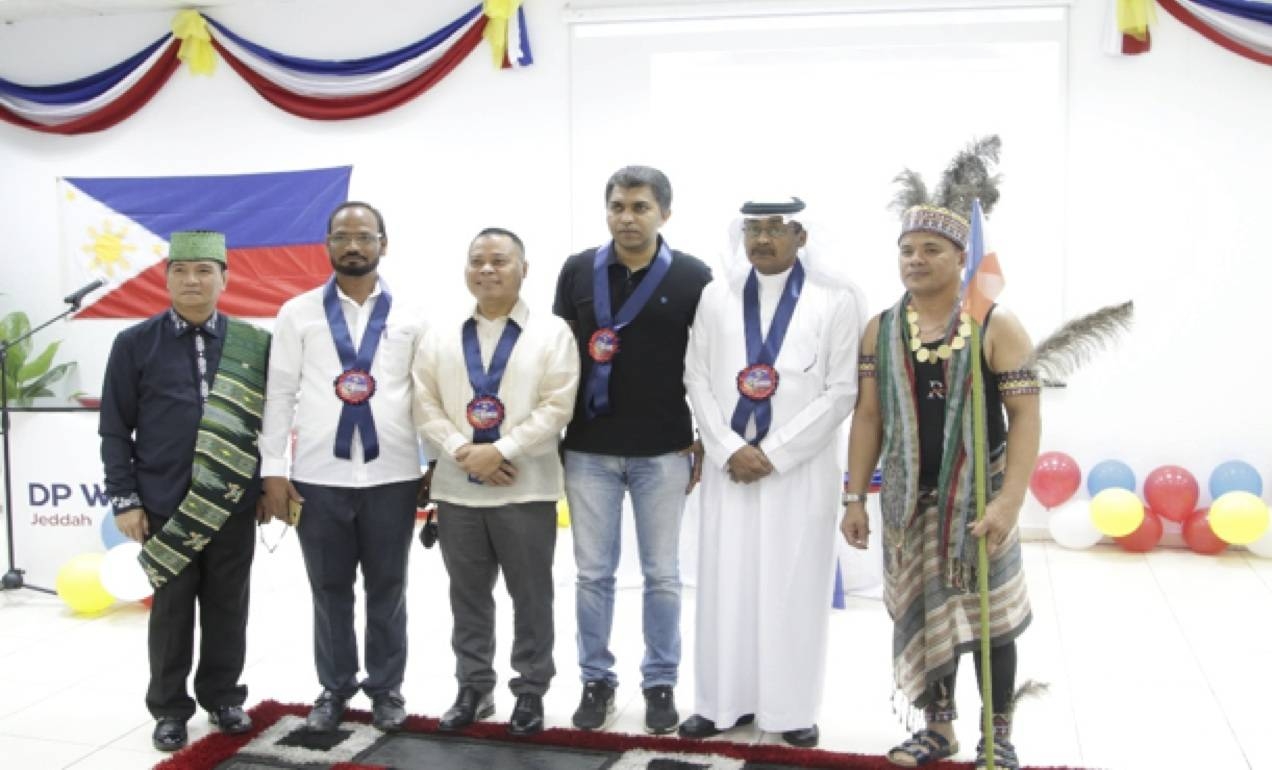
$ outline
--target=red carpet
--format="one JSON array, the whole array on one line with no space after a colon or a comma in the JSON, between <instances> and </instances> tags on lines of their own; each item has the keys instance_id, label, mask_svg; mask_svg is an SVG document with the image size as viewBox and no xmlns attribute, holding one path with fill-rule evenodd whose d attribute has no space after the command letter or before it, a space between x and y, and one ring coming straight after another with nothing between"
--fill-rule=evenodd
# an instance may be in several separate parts
<instances>
[{"instance_id":1,"label":"red carpet","mask_svg":"<svg viewBox=\"0 0 1272 770\"><path fill-rule=\"evenodd\" d=\"M505 724L496 722L481 722L460 733L448 733L431 743L440 744L457 736L483 740L478 743L502 747L520 746L519 751L551 751L553 747L611 753L617 756L635 749L700 757L690 762L655 759L647 767L712 767L711 756L744 761L744 767L821 768L827 770L891 770L894 766L881 756L798 749L782 745L753 745L714 741L689 741L676 738L552 728L530 738L514 739L507 735ZM214 733L195 743L156 766L156 770L210 770L235 755L245 746L286 716L305 717L309 706L265 701L250 710L254 725L251 733L235 736ZM326 767L332 770L388 770L389 765L359 762L357 758L333 757L334 761L324 764L307 764L309 768ZM360 726L370 724L370 713L350 709L345 716L345 725L361 735L362 740L383 741L379 734ZM422 736L437 733L437 719L412 715L408 718L403 735ZM929 767L944 768L973 768L969 762L943 762ZM271 762L288 761L267 753ZM279 740L278 746L293 745L286 742L295 738ZM1066 770L1062 768L1032 768L1036 770ZM535 767L551 766L539 760ZM399 760L391 767L404 768ZM312 754L303 762L314 762ZM358 756L368 752L358 748Z\"/></svg>"}]
</instances>

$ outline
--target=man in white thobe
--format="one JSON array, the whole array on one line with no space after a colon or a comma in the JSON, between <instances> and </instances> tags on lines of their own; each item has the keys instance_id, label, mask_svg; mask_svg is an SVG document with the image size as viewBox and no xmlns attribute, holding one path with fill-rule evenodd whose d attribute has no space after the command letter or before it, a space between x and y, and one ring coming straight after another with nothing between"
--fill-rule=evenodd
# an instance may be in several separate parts
<instances>
[{"instance_id":1,"label":"man in white thobe","mask_svg":"<svg viewBox=\"0 0 1272 770\"><path fill-rule=\"evenodd\" d=\"M779 203L747 203L733 226L725 267L728 278L705 288L692 329L686 357L685 382L706 451L702 481L699 580L697 605L695 713L678 728L682 738L706 738L755 720L761 730L781 733L787 744L814 747L820 739L816 721L821 700L842 474L841 427L853 408L857 390L856 363L864 309L860 291L817 260L828 258L809 243L811 230L796 217L805 206L798 198Z\"/></svg>"}]
</instances>

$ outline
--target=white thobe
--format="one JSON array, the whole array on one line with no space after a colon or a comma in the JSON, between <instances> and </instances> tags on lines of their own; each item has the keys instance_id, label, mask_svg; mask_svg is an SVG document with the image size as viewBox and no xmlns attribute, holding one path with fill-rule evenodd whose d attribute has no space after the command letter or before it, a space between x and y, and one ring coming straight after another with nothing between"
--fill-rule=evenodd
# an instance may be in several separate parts
<instances>
[{"instance_id":1,"label":"white thobe","mask_svg":"<svg viewBox=\"0 0 1272 770\"><path fill-rule=\"evenodd\" d=\"M731 481L727 473L727 460L747 442L729 426L739 397L736 374L747 365L741 289L721 280L708 285L702 294L686 354L685 381L706 453L702 479L695 663L695 712L726 728L744 714L754 714L761 730L781 732L815 725L821 700L845 447L842 428L856 401L857 360L863 308L855 289L815 284L811 276L806 281L775 364L781 378L772 402L772 425L759 445L775 469L769 476L747 485ZM759 275L761 328L766 334L790 271L774 276ZM752 418L745 434L756 435Z\"/></svg>"}]
</instances>

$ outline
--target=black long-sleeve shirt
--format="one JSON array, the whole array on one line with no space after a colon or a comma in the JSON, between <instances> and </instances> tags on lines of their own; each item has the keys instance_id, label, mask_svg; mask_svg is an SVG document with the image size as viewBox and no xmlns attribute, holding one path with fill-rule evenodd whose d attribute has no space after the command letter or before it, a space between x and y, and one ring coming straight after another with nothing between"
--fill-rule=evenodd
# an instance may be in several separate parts
<instances>
[{"instance_id":1,"label":"black long-sleeve shirt","mask_svg":"<svg viewBox=\"0 0 1272 770\"><path fill-rule=\"evenodd\" d=\"M203 325L195 327L169 309L121 332L114 341L104 379L99 424L106 488L116 513L139 505L150 513L165 518L174 513L190 487L195 443L203 409L199 362L194 335L203 335L205 381L209 387L218 367L228 323L227 317L217 312ZM239 508L255 505L256 494L243 495ZM249 488L254 493L260 485L252 484Z\"/></svg>"}]
</instances>

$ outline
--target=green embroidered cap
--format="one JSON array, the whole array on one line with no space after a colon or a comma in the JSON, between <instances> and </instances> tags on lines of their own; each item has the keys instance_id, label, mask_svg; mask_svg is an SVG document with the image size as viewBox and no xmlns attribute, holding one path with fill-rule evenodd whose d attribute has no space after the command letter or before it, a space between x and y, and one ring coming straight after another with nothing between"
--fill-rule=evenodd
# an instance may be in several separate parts
<instances>
[{"instance_id":1,"label":"green embroidered cap","mask_svg":"<svg viewBox=\"0 0 1272 770\"><path fill-rule=\"evenodd\" d=\"M172 232L170 239L168 259L171 262L178 261L213 261L227 266L227 256L224 233L206 230Z\"/></svg>"}]
</instances>

